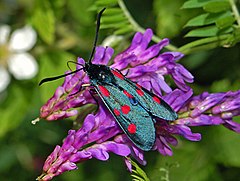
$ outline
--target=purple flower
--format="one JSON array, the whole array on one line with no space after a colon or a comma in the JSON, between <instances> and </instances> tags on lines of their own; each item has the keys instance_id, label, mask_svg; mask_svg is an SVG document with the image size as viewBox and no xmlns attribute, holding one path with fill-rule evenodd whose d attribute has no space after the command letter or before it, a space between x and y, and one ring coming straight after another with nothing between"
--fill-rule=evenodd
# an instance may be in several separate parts
<instances>
[{"instance_id":1,"label":"purple flower","mask_svg":"<svg viewBox=\"0 0 240 181\"><path fill-rule=\"evenodd\" d=\"M229 129L234 131L240 133L240 124L233 121L233 117L240 115L240 90L233 92L231 91L219 93L211 93L205 92L200 95L191 97L179 111L180 118L174 122L177 124L182 124L190 126L197 126L218 125L222 125ZM182 118L181 115L185 115Z\"/></svg>"},{"instance_id":2,"label":"purple flower","mask_svg":"<svg viewBox=\"0 0 240 181\"><path fill-rule=\"evenodd\" d=\"M156 130L156 142L151 150L157 150L160 154L171 156L173 153L170 145L175 146L179 143L175 136L179 135L190 141L199 141L202 136L198 133L192 133L190 126L218 125L221 124L234 131L240 132L240 125L232 121L232 118L240 114L239 95L240 91L223 93L210 94L206 92L197 96L193 96L193 91L186 83L193 83L193 76L183 66L175 62L183 56L180 52L166 52L160 55L159 51L165 46L169 44L167 38L157 44L147 47L152 37L152 30L147 29L145 33L136 33L129 48L116 56L113 61L114 62L110 67L115 68L126 74L128 78L136 82L147 89L162 97L179 115L179 119L169 123L164 120L157 119L155 124ZM67 137L63 142L62 146L57 146L47 159L43 167L43 174L37 179L42 180L50 180L54 177L66 171L77 169L76 163L82 162L94 158L104 161L109 159L109 151L124 157L130 156L137 160L137 161L145 166L144 151L135 146L123 132L113 117L107 109L99 99L99 111L95 114L88 114L84 120L82 127L78 130L70 130ZM66 76L65 80L62 86L58 87L54 95L40 110L40 117L50 121L70 117L79 113L74 109L90 103L97 104L89 92L91 87L82 86L90 83L89 79L84 71L81 70L74 74ZM113 54L113 49L109 47L97 47L92 63L107 65ZM175 87L174 91L165 81L165 75L170 75L175 83ZM84 65L84 60L78 57L78 63ZM131 167L128 161L125 160L127 167L131 172ZM79 64L76 69L82 68Z\"/></svg>"},{"instance_id":3,"label":"purple flower","mask_svg":"<svg viewBox=\"0 0 240 181\"><path fill-rule=\"evenodd\" d=\"M164 39L160 42L148 48L147 47L151 40L153 34L151 29L147 29L144 34L136 33L133 39L132 43L128 49L117 55L114 59L114 64L110 66L119 70L122 70L122 72L127 72L125 68L129 66L127 77L141 85L149 90L153 90L154 93L161 95L161 90L167 93L171 92L172 90L164 80L164 75L170 75L173 79L177 86L184 91L189 91L190 87L186 85L186 82L193 83L193 76L181 65L175 62L184 56L179 52L166 52L160 55L159 52L163 47L168 45L169 43L168 39Z\"/></svg>"},{"instance_id":4,"label":"purple flower","mask_svg":"<svg viewBox=\"0 0 240 181\"><path fill-rule=\"evenodd\" d=\"M115 137L116 140L108 140L108 137L112 137L123 131L119 128L113 118L111 114L106 114L106 108L101 105L98 112L96 115L90 114L86 117L82 126L78 131L72 130L69 131L68 134L61 147L57 146L47 159L43 167L43 173L39 179L40 180L50 180L54 177L66 171L71 170L77 169L76 163L95 158L103 161L108 160L110 151L118 155L123 156L128 156L131 152L129 146L125 144L124 139L120 139L121 135ZM90 143L96 143L90 146L89 145ZM87 145L87 147L83 149Z\"/></svg>"}]
</instances>

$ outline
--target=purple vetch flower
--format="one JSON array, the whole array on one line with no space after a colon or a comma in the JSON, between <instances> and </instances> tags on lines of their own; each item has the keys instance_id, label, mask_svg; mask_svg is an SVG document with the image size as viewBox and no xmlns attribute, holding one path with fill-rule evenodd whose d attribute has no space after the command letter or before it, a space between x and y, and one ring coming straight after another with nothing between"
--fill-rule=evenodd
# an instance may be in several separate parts
<instances>
[{"instance_id":1,"label":"purple vetch flower","mask_svg":"<svg viewBox=\"0 0 240 181\"><path fill-rule=\"evenodd\" d=\"M63 142L62 146L56 146L53 152L49 156L45 162L43 168L43 174L37 180L50 180L54 177L66 171L77 169L76 163L77 163L94 158L101 160L108 160L110 151L118 155L122 156L126 156L130 155L131 151L128 145L124 143L124 139L120 139L121 135L117 134L122 132L110 114L106 114L106 108L100 105L99 111L96 115L90 114L86 117L81 128L77 131L73 130L70 130L67 137ZM115 139L109 140L106 138L117 135ZM87 144L91 144L90 146L86 147Z\"/></svg>"},{"instance_id":2,"label":"purple vetch flower","mask_svg":"<svg viewBox=\"0 0 240 181\"><path fill-rule=\"evenodd\" d=\"M178 112L181 117L174 122L177 124L182 124L190 126L197 126L218 125L222 125L240 134L240 124L233 121L233 117L240 115L240 90L233 92L231 91L219 93L211 93L205 92L200 95L191 97L183 106Z\"/></svg>"},{"instance_id":3,"label":"purple vetch flower","mask_svg":"<svg viewBox=\"0 0 240 181\"><path fill-rule=\"evenodd\" d=\"M77 169L76 163L82 162L94 158L104 161L109 159L109 152L112 152L123 157L130 156L136 160L143 165L146 165L146 161L144 158L144 151L135 146L123 132L117 124L112 115L108 113L107 109L104 105L100 104L99 110L96 115L90 114L86 117L81 128L77 131L73 130L69 130L68 135L63 142L62 146L57 146L44 163L42 175L37 180L50 180L54 177L61 174L66 171ZM187 140L197 141L201 138L199 134L195 133L195 134L192 133L189 127L182 125L170 125L162 120L157 123L157 137L155 145L153 150L158 150L161 154L166 155L172 155L172 151L169 144L176 146L177 144L177 139L172 135L180 135L184 136ZM127 167L131 168L128 164Z\"/></svg>"},{"instance_id":4,"label":"purple vetch flower","mask_svg":"<svg viewBox=\"0 0 240 181\"><path fill-rule=\"evenodd\" d=\"M121 71L126 72L128 72L127 77L141 85L149 90L153 90L154 93L161 95L161 90L167 93L171 92L172 90L164 80L164 75L171 75L174 81L179 88L187 92L190 88L185 82L193 83L193 77L190 72L185 69L182 65L175 62L184 56L179 52L166 52L160 55L159 52L163 47L168 45L169 43L168 39L164 39L157 44L155 44L148 48L147 47L151 40L153 34L151 29L147 29L144 34L136 33L133 39L132 43L128 49L121 53L117 55L114 59L114 64L110 67L116 68ZM126 71L125 68L130 65L130 68Z\"/></svg>"},{"instance_id":5,"label":"purple vetch flower","mask_svg":"<svg viewBox=\"0 0 240 181\"><path fill-rule=\"evenodd\" d=\"M180 52L167 52L160 54L159 51L165 46L169 44L167 38L157 44L147 47L152 37L152 30L147 29L145 33L136 33L129 48L116 56L113 60L113 64L109 65L109 62L114 52L112 48L97 47L92 63L108 65L125 73L127 77L160 96L179 114L179 119L172 122L167 122L158 118L155 125L156 129L156 142L152 149L157 151L163 155L173 155L171 145L176 146L178 142L175 136L181 136L190 141L199 141L202 136L198 133L192 133L190 126L215 125L221 124L230 129L240 133L239 124L232 121L232 118L240 114L239 95L239 91L233 92L210 94L206 92L198 96L193 96L193 91L186 83L193 83L193 76L183 66L175 62L183 56ZM76 163L82 162L94 158L104 161L109 159L109 151L124 157L130 156L143 165L147 165L144 156L144 151L135 146L123 132L104 104L99 99L99 111L95 114L88 114L84 120L82 127L78 130L70 130L67 137L63 142L62 146L57 146L50 156L46 159L43 169L43 174L37 179L42 180L50 180L54 177L66 171L77 169ZM89 92L91 87L82 86L90 83L85 71L81 70L74 74L66 76L63 85L58 88L53 96L40 110L40 117L50 121L69 117L79 113L74 109L90 103L97 104ZM172 89L165 81L165 75L170 75L175 83L175 89ZM81 69L85 62L82 58L78 58L78 62L77 69ZM131 167L127 161L125 161L129 170L131 171Z\"/></svg>"}]
</instances>

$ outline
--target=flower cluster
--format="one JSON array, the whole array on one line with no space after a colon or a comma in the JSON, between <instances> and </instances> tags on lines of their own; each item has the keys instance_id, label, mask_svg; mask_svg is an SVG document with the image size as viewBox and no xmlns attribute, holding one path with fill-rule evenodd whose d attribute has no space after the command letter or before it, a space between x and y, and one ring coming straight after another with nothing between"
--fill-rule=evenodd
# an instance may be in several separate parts
<instances>
[{"instance_id":1,"label":"flower cluster","mask_svg":"<svg viewBox=\"0 0 240 181\"><path fill-rule=\"evenodd\" d=\"M199 141L202 136L198 133L192 133L189 126L216 125L222 124L226 127L240 133L240 125L232 121L233 117L240 114L239 107L240 92L215 93L215 94L204 93L198 96L193 96L192 89L186 84L193 82L193 76L183 66L175 61L179 59L184 55L178 52L167 52L160 54L159 51L165 46L169 44L167 38L157 44L147 47L152 37L152 31L148 28L145 33L136 33L129 48L115 57L110 67L115 68L126 74L127 78L137 82L142 86L160 96L179 114L179 119L172 122L170 124L163 120L157 120L155 125L156 129L156 141L152 150L156 150L163 155L172 155L171 145L175 146L178 142L174 135L179 135L191 141ZM90 114L86 117L80 130L70 130L67 137L61 146L57 146L50 156L47 159L43 168L43 174L37 179L42 180L49 180L58 175L66 171L76 169L76 163L95 158L101 160L107 160L109 157L109 151L121 156L131 156L137 160L141 164L145 165L144 152L135 146L121 130L111 114L101 102L99 102L99 109L96 115ZM58 87L54 95L41 109L40 117L50 121L70 117L79 113L73 108L92 103L96 103L90 94L88 88L82 89L83 84L89 84L89 79L83 71L80 71L75 74L67 76L62 86ZM92 63L97 64L108 64L113 54L113 49L109 47L97 47ZM165 81L164 75L171 76L175 84L176 89L172 89ZM84 65L84 60L78 57L78 63ZM131 171L131 166L126 159L126 164Z\"/></svg>"},{"instance_id":2,"label":"flower cluster","mask_svg":"<svg viewBox=\"0 0 240 181\"><path fill-rule=\"evenodd\" d=\"M185 103L188 103L179 110L179 114L184 114L188 113L188 115L175 121L176 124L182 124L190 126L194 126L217 125L222 125L236 132L240 133L240 124L233 121L233 117L240 115L240 90L234 92L230 91L222 93L211 93L205 92L197 96L192 97Z\"/></svg>"}]
</instances>

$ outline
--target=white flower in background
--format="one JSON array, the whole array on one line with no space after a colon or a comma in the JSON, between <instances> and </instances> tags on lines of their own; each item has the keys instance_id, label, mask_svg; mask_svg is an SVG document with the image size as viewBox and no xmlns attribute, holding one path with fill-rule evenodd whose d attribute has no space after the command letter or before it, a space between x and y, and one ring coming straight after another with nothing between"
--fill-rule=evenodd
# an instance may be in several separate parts
<instances>
[{"instance_id":1,"label":"white flower in background","mask_svg":"<svg viewBox=\"0 0 240 181\"><path fill-rule=\"evenodd\" d=\"M37 74L38 70L38 65L35 58L30 54L26 52L31 49L36 43L37 37L36 33L32 27L27 25L20 29L15 30L9 38L10 32L10 26L6 25L0 25L0 92L6 89L9 83L11 78L9 72L17 79L20 80L31 79Z\"/></svg>"}]
</instances>

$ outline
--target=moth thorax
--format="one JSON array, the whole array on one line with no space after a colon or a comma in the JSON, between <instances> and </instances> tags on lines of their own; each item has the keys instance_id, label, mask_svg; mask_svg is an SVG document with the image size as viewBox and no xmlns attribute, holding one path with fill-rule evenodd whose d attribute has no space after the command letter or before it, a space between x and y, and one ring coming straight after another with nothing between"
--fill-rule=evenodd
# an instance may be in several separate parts
<instances>
[{"instance_id":1,"label":"moth thorax","mask_svg":"<svg viewBox=\"0 0 240 181\"><path fill-rule=\"evenodd\" d=\"M115 80L113 74L111 72L110 68L104 65L92 64L91 64L87 67L86 71L91 81L100 83L101 84L105 84L113 82Z\"/></svg>"}]
</instances>

